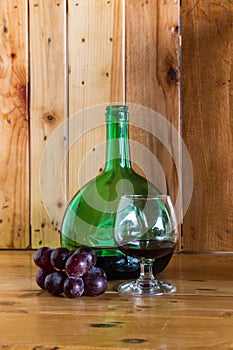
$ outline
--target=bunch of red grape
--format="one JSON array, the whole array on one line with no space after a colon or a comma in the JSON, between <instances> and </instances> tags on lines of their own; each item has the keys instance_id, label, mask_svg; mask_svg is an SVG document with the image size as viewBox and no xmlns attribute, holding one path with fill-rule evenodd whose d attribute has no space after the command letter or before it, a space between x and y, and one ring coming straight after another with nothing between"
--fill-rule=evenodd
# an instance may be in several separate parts
<instances>
[{"instance_id":1,"label":"bunch of red grape","mask_svg":"<svg viewBox=\"0 0 233 350\"><path fill-rule=\"evenodd\" d=\"M47 247L39 248L34 255L34 263L41 269L37 272L36 281L39 287L46 290L53 295L59 295L63 293L66 297L73 298L78 297L82 295L95 296L103 294L106 290L108 286L106 274L104 270L95 266L96 262L96 256L94 251L88 247L81 247L74 252L62 247L54 249Z\"/></svg>"}]
</instances>

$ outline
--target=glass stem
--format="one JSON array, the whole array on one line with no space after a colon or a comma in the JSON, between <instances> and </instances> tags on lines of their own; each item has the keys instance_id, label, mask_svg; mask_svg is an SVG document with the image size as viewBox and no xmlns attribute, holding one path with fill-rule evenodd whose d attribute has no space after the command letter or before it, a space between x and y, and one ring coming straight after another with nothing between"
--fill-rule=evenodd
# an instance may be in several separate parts
<instances>
[{"instance_id":1,"label":"glass stem","mask_svg":"<svg viewBox=\"0 0 233 350\"><path fill-rule=\"evenodd\" d=\"M146 283L146 284L150 281L154 281L155 279L154 275L153 274L153 264L154 260L150 259L150 260L143 259L141 260L140 261L140 275L137 281L137 283L141 284Z\"/></svg>"}]
</instances>

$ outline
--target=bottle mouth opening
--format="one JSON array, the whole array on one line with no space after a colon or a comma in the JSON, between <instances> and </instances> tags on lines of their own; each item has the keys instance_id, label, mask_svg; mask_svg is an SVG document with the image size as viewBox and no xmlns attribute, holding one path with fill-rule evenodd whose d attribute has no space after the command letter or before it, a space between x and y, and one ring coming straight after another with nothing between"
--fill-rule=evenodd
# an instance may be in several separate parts
<instances>
[{"instance_id":1,"label":"bottle mouth opening","mask_svg":"<svg viewBox=\"0 0 233 350\"><path fill-rule=\"evenodd\" d=\"M129 120L128 106L126 105L110 105L106 107L106 122L128 122Z\"/></svg>"},{"instance_id":2,"label":"bottle mouth opening","mask_svg":"<svg viewBox=\"0 0 233 350\"><path fill-rule=\"evenodd\" d=\"M113 110L122 111L126 111L128 110L128 106L126 105L110 105L106 107L107 112L108 111Z\"/></svg>"}]
</instances>

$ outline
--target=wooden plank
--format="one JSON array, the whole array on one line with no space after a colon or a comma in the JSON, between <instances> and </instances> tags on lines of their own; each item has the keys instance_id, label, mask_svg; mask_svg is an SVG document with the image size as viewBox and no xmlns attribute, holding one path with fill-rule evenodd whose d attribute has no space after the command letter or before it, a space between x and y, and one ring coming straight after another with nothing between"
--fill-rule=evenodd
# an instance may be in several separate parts
<instances>
[{"instance_id":1,"label":"wooden plank","mask_svg":"<svg viewBox=\"0 0 233 350\"><path fill-rule=\"evenodd\" d=\"M180 186L180 142L179 138L180 128L180 117L179 113L180 101L179 34L179 1L134 1L126 0L126 103L136 104L140 106L138 114L141 114L140 130L133 118L135 113L132 105L132 116L131 139L146 147L154 157L150 157L139 149L135 143L132 148L132 160L139 164L141 169L135 168L140 171L156 185L160 182L162 175L164 186L158 188L163 192L167 191L172 197L174 202L178 199L178 212L180 208L179 190ZM165 127L161 128L162 133L156 135L161 118ZM154 162L156 167L156 161L160 164L160 169L152 166ZM172 125L175 129L174 138L172 132ZM145 108L151 108L150 112Z\"/></svg>"},{"instance_id":2,"label":"wooden plank","mask_svg":"<svg viewBox=\"0 0 233 350\"><path fill-rule=\"evenodd\" d=\"M37 269L32 260L33 251L9 251L1 251L0 258L0 325L1 329L0 340L1 345L10 349L27 349L38 348L48 350L55 347L67 349L143 349L147 350L168 348L169 349L221 349L226 350L232 347L233 339L231 330L233 326L233 289L232 274L233 254L175 254L168 267L160 277L176 283L178 292L171 295L160 297L145 297L135 298L117 293L116 288L120 281L113 281L109 283L108 292L98 297L84 297L73 299L52 296L45 291L41 291L35 284L35 274Z\"/></svg>"},{"instance_id":3,"label":"wooden plank","mask_svg":"<svg viewBox=\"0 0 233 350\"><path fill-rule=\"evenodd\" d=\"M161 349L165 346L170 349L230 349L232 345L232 334L231 330L233 325L232 317L213 318L183 317L176 316L172 317L162 316L149 318L150 322L146 322L147 328L145 328L145 313L143 318L140 312L132 317L130 314L126 317L101 315L94 315L91 317L78 317L78 313L71 315L54 314L50 315L24 313L22 312L18 314L9 314L3 318L1 313L0 324L2 330L1 341L4 344L33 344L39 348L44 347L49 344L51 349L52 347L74 346L78 349L133 349L137 348L141 350L146 349Z\"/></svg>"},{"instance_id":4,"label":"wooden plank","mask_svg":"<svg viewBox=\"0 0 233 350\"><path fill-rule=\"evenodd\" d=\"M63 180L60 175L62 171L61 163L65 155L66 139L66 128L64 122L66 118L66 98L67 94L66 83L66 1L60 0L44 1L30 0L30 33L31 101L30 105L31 121L30 127L31 137L31 147L30 151L31 159L31 212L32 246L37 247L47 245L52 247L60 245L60 238L58 230L60 226L65 206L65 197L58 189L62 180L65 187L65 176ZM53 136L59 131L59 138ZM47 195L42 197L41 189ZM43 171L41 172L41 164L43 164ZM49 149L50 153L43 153ZM61 172L56 172L59 167ZM45 210L49 208L49 213Z\"/></svg>"},{"instance_id":5,"label":"wooden plank","mask_svg":"<svg viewBox=\"0 0 233 350\"><path fill-rule=\"evenodd\" d=\"M68 18L69 48L69 113L73 120L70 124L69 133L70 139L73 144L70 144L69 165L69 197L71 198L79 188L98 173L104 162L105 158L105 151L98 151L98 147L105 139L105 110L106 104L123 101L123 78L122 55L122 1L82 0L78 1L74 0L69 0L68 3L69 14ZM88 123L88 116L79 112L90 107L88 114L92 117L93 122ZM102 113L98 119L99 112ZM85 158L89 154L89 158Z\"/></svg>"},{"instance_id":6,"label":"wooden plank","mask_svg":"<svg viewBox=\"0 0 233 350\"><path fill-rule=\"evenodd\" d=\"M233 251L233 218L232 214L233 210L232 196L233 190L232 174L233 168L233 151L232 129L233 111L232 106L233 100L232 96L233 66L233 47L232 43L233 33L232 21L233 17L233 2L228 0L218 1L198 1L191 0L182 2L183 34L183 136L186 143L192 159L195 183L192 201L183 225L184 237L184 250L190 250L203 251L207 250L228 251Z\"/></svg>"},{"instance_id":7,"label":"wooden plank","mask_svg":"<svg viewBox=\"0 0 233 350\"><path fill-rule=\"evenodd\" d=\"M17 292L13 290L0 292L1 300L1 314L5 317L7 316L3 314L20 314L23 309L26 313L45 315L73 315L78 313L79 317L90 319L96 316L96 313L106 315L106 309L108 309L107 315L113 318L116 314L116 310L121 310L120 317L134 317L141 318L145 317L143 312L146 309L147 316L153 320L158 317L181 317L185 315L194 318L222 318L227 317L233 314L233 309L232 292L228 294L219 296L209 294L209 290L196 295L176 295L165 297L162 304L160 298L149 298L145 301L138 299L133 305L129 305L130 298L124 297L116 292L107 291L105 294L96 298L90 298L82 296L78 299L72 300L68 298L61 296L57 298L44 291L32 291L26 290ZM112 288L112 281L109 288ZM9 311L9 305L11 305L11 309ZM202 304L205 299L205 305Z\"/></svg>"},{"instance_id":8,"label":"wooden plank","mask_svg":"<svg viewBox=\"0 0 233 350\"><path fill-rule=\"evenodd\" d=\"M182 295L186 295L188 300L194 296L201 298L208 295L210 298L231 297L233 293L233 283L230 277L231 275L233 263L233 254L189 254L185 255L179 254L174 254L173 258L164 272L159 277L174 282L177 286L177 291L176 296L179 301ZM0 257L1 275L1 280L0 291L25 292L32 291L28 297L34 298L34 292L41 293L35 282L35 277L38 269L33 262L33 251L9 251L1 251ZM111 294L116 294L116 289L120 281L113 281L109 286L108 292ZM90 304L90 311L92 308L91 304L95 299L89 298ZM182 269L182 279L179 277ZM55 298L56 302L60 305L58 300ZM44 309L42 303L40 308ZM44 298L48 294L43 294ZM35 305L33 301L31 305ZM171 298L175 297L172 294Z\"/></svg>"},{"instance_id":9,"label":"wooden plank","mask_svg":"<svg viewBox=\"0 0 233 350\"><path fill-rule=\"evenodd\" d=\"M29 134L27 105L28 95L28 32L27 1L16 0L14 1L1 1L0 6L0 135L1 143L0 162L1 166L0 177L0 248L26 248L29 244L29 178L28 145Z\"/></svg>"}]
</instances>

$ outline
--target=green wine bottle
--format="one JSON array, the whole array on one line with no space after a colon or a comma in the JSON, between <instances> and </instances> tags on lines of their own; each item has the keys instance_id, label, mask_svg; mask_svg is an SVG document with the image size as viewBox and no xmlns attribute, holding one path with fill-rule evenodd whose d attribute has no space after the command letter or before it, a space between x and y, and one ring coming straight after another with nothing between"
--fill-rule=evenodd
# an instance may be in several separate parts
<instances>
[{"instance_id":1,"label":"green wine bottle","mask_svg":"<svg viewBox=\"0 0 233 350\"><path fill-rule=\"evenodd\" d=\"M106 163L103 172L95 178L90 181L78 191L70 202L65 213L62 224L61 233L61 243L63 247L74 250L80 246L84 245L92 247L95 251L97 256L97 266L104 268L109 279L120 278L126 278L137 276L139 272L139 265L136 259L125 256L115 245L113 237L113 231L115 220L115 216L119 202L120 196L124 194L158 194L159 190L144 178L135 172L131 167L128 132L129 115L127 106L123 105L107 106L106 115L106 137L107 141L106 154ZM156 264L157 273L165 268L170 259L169 255L161 258L157 259Z\"/></svg>"}]
</instances>

